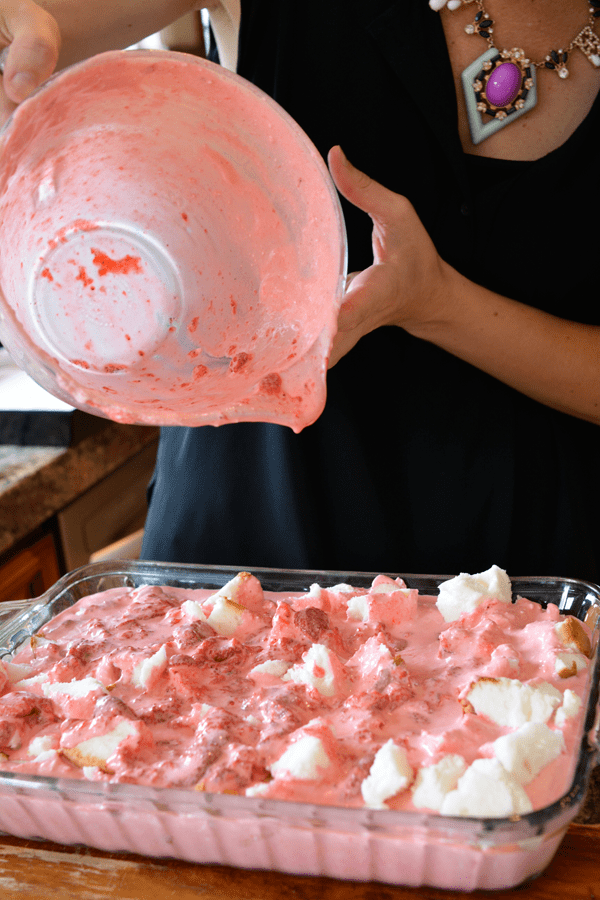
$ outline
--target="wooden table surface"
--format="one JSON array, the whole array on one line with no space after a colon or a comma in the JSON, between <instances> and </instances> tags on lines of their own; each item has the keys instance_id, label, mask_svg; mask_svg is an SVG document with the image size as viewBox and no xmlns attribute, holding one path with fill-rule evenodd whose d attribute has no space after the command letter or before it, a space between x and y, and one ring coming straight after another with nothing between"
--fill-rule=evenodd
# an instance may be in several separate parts
<instances>
[{"instance_id":1,"label":"wooden table surface","mask_svg":"<svg viewBox=\"0 0 600 900\"><path fill-rule=\"evenodd\" d=\"M0 897L4 900L46 900L53 898L68 900L186 900L194 898L210 898L214 900L445 900L468 896L476 900L488 900L499 893L477 891L469 895L429 888L406 888L375 884L353 883L313 877L288 876L271 872L251 871L215 866L203 866L171 860L159 860L124 854L107 853L82 847L72 847L0 836ZM523 887L500 893L507 900L593 900L600 897L600 825L572 825L550 867L543 875Z\"/></svg>"}]
</instances>

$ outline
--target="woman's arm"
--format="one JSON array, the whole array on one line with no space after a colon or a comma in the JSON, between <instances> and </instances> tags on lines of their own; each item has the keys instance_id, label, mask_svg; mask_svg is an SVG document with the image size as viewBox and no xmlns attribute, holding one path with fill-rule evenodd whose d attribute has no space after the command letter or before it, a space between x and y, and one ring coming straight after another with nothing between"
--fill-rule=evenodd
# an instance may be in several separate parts
<instances>
[{"instance_id":1,"label":"woman's arm","mask_svg":"<svg viewBox=\"0 0 600 900\"><path fill-rule=\"evenodd\" d=\"M405 198L391 192L351 166L339 148L334 148L329 155L330 168L338 189L351 202L370 215L373 222L374 265L352 278L338 320L339 329L330 360L332 366L354 346L362 336L382 325L398 325L413 335L433 343L545 405L600 425L600 328L563 320L494 293L471 282L441 259L411 204Z\"/></svg>"}]
</instances>

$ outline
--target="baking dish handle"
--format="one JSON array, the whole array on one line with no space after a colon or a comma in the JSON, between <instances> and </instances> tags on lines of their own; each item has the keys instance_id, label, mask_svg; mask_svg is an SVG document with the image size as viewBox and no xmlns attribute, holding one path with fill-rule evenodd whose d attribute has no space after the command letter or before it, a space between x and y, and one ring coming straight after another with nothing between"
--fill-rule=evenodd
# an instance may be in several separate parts
<instances>
[{"instance_id":1,"label":"baking dish handle","mask_svg":"<svg viewBox=\"0 0 600 900\"><path fill-rule=\"evenodd\" d=\"M28 617L37 604L44 604L44 594L40 597L13 601L7 601L0 604L0 659L12 652L12 647L7 646L7 641L13 643L13 639L16 631L18 631L18 623L20 618Z\"/></svg>"}]
</instances>

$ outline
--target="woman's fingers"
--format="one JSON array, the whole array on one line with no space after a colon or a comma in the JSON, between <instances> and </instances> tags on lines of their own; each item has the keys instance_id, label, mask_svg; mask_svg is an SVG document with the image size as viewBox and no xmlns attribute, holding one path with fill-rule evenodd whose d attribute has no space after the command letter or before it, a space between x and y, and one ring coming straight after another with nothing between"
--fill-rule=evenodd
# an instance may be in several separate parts
<instances>
[{"instance_id":1,"label":"woman's fingers","mask_svg":"<svg viewBox=\"0 0 600 900\"><path fill-rule=\"evenodd\" d=\"M3 85L6 96L13 103L19 103L31 94L34 89L50 76L57 63L60 47L60 32L55 19L31 0L14 0L3 4L0 14L0 38L5 44L5 55Z\"/></svg>"},{"instance_id":2,"label":"woman's fingers","mask_svg":"<svg viewBox=\"0 0 600 900\"><path fill-rule=\"evenodd\" d=\"M372 233L373 265L351 277L338 318L338 330L330 360L331 366L366 334L380 326L395 325L410 329L417 323L434 315L443 299L443 265L431 240L411 203L407 198L388 189L357 169L347 160L340 147L333 147L329 154L328 161L332 177L340 193L355 206L370 216L373 227Z\"/></svg>"}]
</instances>

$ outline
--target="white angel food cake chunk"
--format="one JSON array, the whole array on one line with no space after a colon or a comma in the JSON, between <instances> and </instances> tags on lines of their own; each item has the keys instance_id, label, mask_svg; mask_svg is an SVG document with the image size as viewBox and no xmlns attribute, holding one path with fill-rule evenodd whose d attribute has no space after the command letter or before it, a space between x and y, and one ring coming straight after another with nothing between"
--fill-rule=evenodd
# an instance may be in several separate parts
<instances>
[{"instance_id":1,"label":"white angel food cake chunk","mask_svg":"<svg viewBox=\"0 0 600 900\"><path fill-rule=\"evenodd\" d=\"M580 621L572 616L568 616L555 625L555 632L563 645L567 648L589 658L591 654L591 642L588 634Z\"/></svg>"},{"instance_id":2,"label":"white angel food cake chunk","mask_svg":"<svg viewBox=\"0 0 600 900\"><path fill-rule=\"evenodd\" d=\"M133 668L131 681L137 687L147 689L152 687L163 672L165 671L167 663L167 657L166 646L162 645L151 657L141 659Z\"/></svg>"},{"instance_id":3,"label":"white angel food cake chunk","mask_svg":"<svg viewBox=\"0 0 600 900\"><path fill-rule=\"evenodd\" d=\"M282 677L282 681L292 681L309 685L314 688L324 697L331 697L340 692L344 677L343 669L335 653L325 646L314 642L304 655L302 664L297 664L288 669Z\"/></svg>"},{"instance_id":4,"label":"white angel food cake chunk","mask_svg":"<svg viewBox=\"0 0 600 900\"><path fill-rule=\"evenodd\" d=\"M392 628L413 620L417 610L418 590L407 588L402 579L393 579L384 575L379 575L374 579L369 592L350 597L347 604L348 617L363 623L379 623Z\"/></svg>"},{"instance_id":5,"label":"white angel food cake chunk","mask_svg":"<svg viewBox=\"0 0 600 900\"><path fill-rule=\"evenodd\" d=\"M331 765L331 761L326 751L323 741L315 734L306 734L290 744L278 760L271 764L270 769L272 775L276 777L291 778L303 780L314 780L321 776L322 771Z\"/></svg>"},{"instance_id":6,"label":"white angel food cake chunk","mask_svg":"<svg viewBox=\"0 0 600 900\"><path fill-rule=\"evenodd\" d=\"M412 792L412 803L417 808L425 808L439 812L448 793L456 788L459 779L467 769L467 765L463 757L457 754L448 754L434 764L420 768L417 774Z\"/></svg>"},{"instance_id":7,"label":"white angel food cake chunk","mask_svg":"<svg viewBox=\"0 0 600 900\"><path fill-rule=\"evenodd\" d=\"M567 688L564 693L562 706L558 708L555 714L555 723L559 728L563 728L568 724L569 720L575 718L578 714L582 706L583 702L580 696L575 692Z\"/></svg>"},{"instance_id":8,"label":"white angel food cake chunk","mask_svg":"<svg viewBox=\"0 0 600 900\"><path fill-rule=\"evenodd\" d=\"M364 690L374 687L382 676L396 665L397 660L392 654L389 648L384 642L380 634L368 639L347 662L346 666L354 677L357 689Z\"/></svg>"},{"instance_id":9,"label":"white angel food cake chunk","mask_svg":"<svg viewBox=\"0 0 600 900\"><path fill-rule=\"evenodd\" d=\"M196 600L189 599L184 601L181 606L181 610L186 619L207 623L207 616L202 607L201 603Z\"/></svg>"},{"instance_id":10,"label":"white angel food cake chunk","mask_svg":"<svg viewBox=\"0 0 600 900\"><path fill-rule=\"evenodd\" d=\"M91 677L87 677L79 680L75 679L65 683L51 683L45 682L41 685L44 696L51 699L63 709L67 717L74 718L82 718L92 715L96 701L102 696L108 693L106 688L98 679Z\"/></svg>"},{"instance_id":11,"label":"white angel food cake chunk","mask_svg":"<svg viewBox=\"0 0 600 900\"><path fill-rule=\"evenodd\" d=\"M474 761L459 779L456 789L446 794L441 806L440 812L445 815L451 815L485 817L505 817L525 814L532 811L532 804L522 785L509 773L497 759L479 758Z\"/></svg>"},{"instance_id":12,"label":"white angel food cake chunk","mask_svg":"<svg viewBox=\"0 0 600 900\"><path fill-rule=\"evenodd\" d=\"M30 677L34 671L33 667L29 665L21 665L13 663L7 660L0 660L0 679L4 679L11 684L14 684Z\"/></svg>"},{"instance_id":13,"label":"white angel food cake chunk","mask_svg":"<svg viewBox=\"0 0 600 900\"><path fill-rule=\"evenodd\" d=\"M270 787L292 781L311 782L321 781L327 778L329 774L337 772L336 759L336 741L329 724L325 717L317 717L308 721L306 725L290 734L285 749L267 767L273 777Z\"/></svg>"},{"instance_id":14,"label":"white angel food cake chunk","mask_svg":"<svg viewBox=\"0 0 600 900\"><path fill-rule=\"evenodd\" d=\"M546 724L534 722L528 722L515 731L499 737L493 744L495 758L501 763L505 770L511 774L520 784L525 785L530 783L548 763L557 758L565 750L565 744L562 732L551 729Z\"/></svg>"},{"instance_id":15,"label":"white angel food cake chunk","mask_svg":"<svg viewBox=\"0 0 600 900\"><path fill-rule=\"evenodd\" d=\"M555 658L555 669L557 673L561 678L565 679L577 674L587 667L587 659L581 654L576 652L569 651L562 653L558 653Z\"/></svg>"},{"instance_id":16,"label":"white angel food cake chunk","mask_svg":"<svg viewBox=\"0 0 600 900\"><path fill-rule=\"evenodd\" d=\"M555 709L563 703L563 693L548 682L542 682L536 685L524 683L517 679L484 677L477 680L466 694L466 699L476 713L484 716L501 726L517 728L528 722L546 723L551 717Z\"/></svg>"},{"instance_id":17,"label":"white angel food cake chunk","mask_svg":"<svg viewBox=\"0 0 600 900\"><path fill-rule=\"evenodd\" d=\"M43 689L43 685L48 681L48 677L46 673L40 673L36 675L32 675L14 683L13 687L16 690L30 690Z\"/></svg>"},{"instance_id":18,"label":"white angel food cake chunk","mask_svg":"<svg viewBox=\"0 0 600 900\"><path fill-rule=\"evenodd\" d=\"M41 735L32 739L27 748L27 752L28 756L36 758L39 760L46 758L56 753L58 749L58 740L56 736L48 735Z\"/></svg>"},{"instance_id":19,"label":"white angel food cake chunk","mask_svg":"<svg viewBox=\"0 0 600 900\"><path fill-rule=\"evenodd\" d=\"M255 630L265 625L260 616L264 613L266 605L263 591L259 581L252 574L245 572L240 572L214 594L202 603L199 611L193 607L189 608L190 614L205 621L221 636L231 637L243 625L245 629Z\"/></svg>"},{"instance_id":20,"label":"white angel food cake chunk","mask_svg":"<svg viewBox=\"0 0 600 900\"><path fill-rule=\"evenodd\" d=\"M377 752L367 778L361 783L361 792L366 806L374 808L385 808L385 802L408 787L412 781L414 776L413 770L409 763L405 749L389 739Z\"/></svg>"},{"instance_id":21,"label":"white angel food cake chunk","mask_svg":"<svg viewBox=\"0 0 600 900\"><path fill-rule=\"evenodd\" d=\"M255 680L261 680L277 678L282 678L290 667L290 664L284 660L274 659L269 659L262 663L255 665L249 672L247 676Z\"/></svg>"},{"instance_id":22,"label":"white angel food cake chunk","mask_svg":"<svg viewBox=\"0 0 600 900\"><path fill-rule=\"evenodd\" d=\"M446 622L455 621L464 615L472 612L487 599L494 598L510 605L512 598L510 580L506 572L494 564L490 569L475 575L463 573L440 584L438 597L436 605Z\"/></svg>"},{"instance_id":23,"label":"white angel food cake chunk","mask_svg":"<svg viewBox=\"0 0 600 900\"><path fill-rule=\"evenodd\" d=\"M530 811L531 804L526 794L520 789L531 782L547 764L556 759L565 749L563 734L539 723L527 723L515 731L501 736L493 744L494 758L479 758L469 768L461 755L453 754L445 756L434 765L421 768L416 777L412 793L413 805L417 808L425 808L452 815L504 816Z\"/></svg>"},{"instance_id":24,"label":"white angel food cake chunk","mask_svg":"<svg viewBox=\"0 0 600 900\"><path fill-rule=\"evenodd\" d=\"M122 718L114 727L99 734L88 738L68 747L62 746L61 753L77 766L81 768L96 767L105 772L110 773L108 762L109 758L116 752L121 745L129 739L133 740L135 745L139 744L140 736L139 723Z\"/></svg>"}]
</instances>

